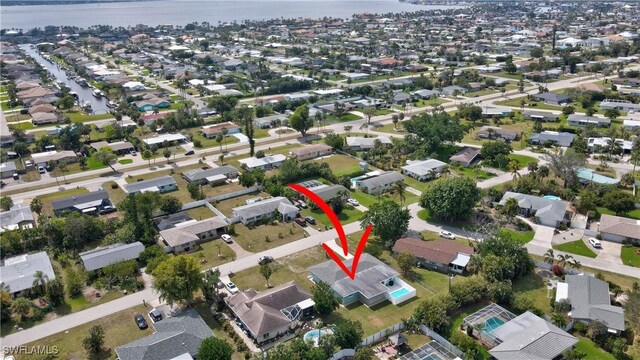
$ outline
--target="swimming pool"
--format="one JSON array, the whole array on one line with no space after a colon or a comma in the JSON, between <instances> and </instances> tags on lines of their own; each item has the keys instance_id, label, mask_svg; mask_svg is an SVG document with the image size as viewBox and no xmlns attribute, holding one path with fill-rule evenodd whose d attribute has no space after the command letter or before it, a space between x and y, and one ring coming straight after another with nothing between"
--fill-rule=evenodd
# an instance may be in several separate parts
<instances>
[{"instance_id":1,"label":"swimming pool","mask_svg":"<svg viewBox=\"0 0 640 360\"><path fill-rule=\"evenodd\" d=\"M494 316L485 321L485 327L483 330L484 332L489 334L493 332L496 329L501 326L505 323L501 318L497 317Z\"/></svg>"},{"instance_id":2,"label":"swimming pool","mask_svg":"<svg viewBox=\"0 0 640 360\"><path fill-rule=\"evenodd\" d=\"M391 297L396 298L398 298L410 292L409 290L403 287L390 293Z\"/></svg>"},{"instance_id":3,"label":"swimming pool","mask_svg":"<svg viewBox=\"0 0 640 360\"><path fill-rule=\"evenodd\" d=\"M316 347L318 346L318 341L321 336L333 334L333 331L329 329L320 329L316 330L312 330L306 333L303 337L304 341L307 342L313 342Z\"/></svg>"},{"instance_id":4,"label":"swimming pool","mask_svg":"<svg viewBox=\"0 0 640 360\"><path fill-rule=\"evenodd\" d=\"M553 195L544 195L543 198L551 200L561 200L561 198L557 196Z\"/></svg>"}]
</instances>

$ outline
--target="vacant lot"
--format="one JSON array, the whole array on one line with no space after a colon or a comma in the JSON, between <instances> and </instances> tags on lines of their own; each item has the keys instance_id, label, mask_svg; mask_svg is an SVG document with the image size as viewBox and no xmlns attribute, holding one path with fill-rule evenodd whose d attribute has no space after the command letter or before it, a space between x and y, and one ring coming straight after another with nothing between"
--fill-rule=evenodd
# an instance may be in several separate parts
<instances>
[{"instance_id":1,"label":"vacant lot","mask_svg":"<svg viewBox=\"0 0 640 360\"><path fill-rule=\"evenodd\" d=\"M254 228L249 228L241 223L235 224L235 230L236 234L233 238L241 247L250 252L259 252L286 244L293 241L301 239L306 235L303 229L298 225L293 222L285 223L277 222L277 225L261 225Z\"/></svg>"},{"instance_id":2,"label":"vacant lot","mask_svg":"<svg viewBox=\"0 0 640 360\"><path fill-rule=\"evenodd\" d=\"M265 198L271 196L267 193L263 192L258 193L248 194L229 199L224 200L214 203L213 202L213 206L223 213L225 215L229 217L233 216L233 208L241 206L246 205L246 200L251 199L258 197L262 197Z\"/></svg>"},{"instance_id":3,"label":"vacant lot","mask_svg":"<svg viewBox=\"0 0 640 360\"><path fill-rule=\"evenodd\" d=\"M364 172L359 166L359 160L346 155L338 154L333 155L319 159L314 161L327 163L334 174L338 177L345 176L354 177L359 175Z\"/></svg>"}]
</instances>

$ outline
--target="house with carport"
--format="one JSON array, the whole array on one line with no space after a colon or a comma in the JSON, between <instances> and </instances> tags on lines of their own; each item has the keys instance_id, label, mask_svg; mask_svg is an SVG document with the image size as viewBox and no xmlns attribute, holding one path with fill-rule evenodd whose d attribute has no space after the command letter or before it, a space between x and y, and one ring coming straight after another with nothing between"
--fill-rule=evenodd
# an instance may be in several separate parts
<instances>
[{"instance_id":1,"label":"house with carport","mask_svg":"<svg viewBox=\"0 0 640 360\"><path fill-rule=\"evenodd\" d=\"M18 297L27 294L34 286L34 276L38 271L43 273L48 280L55 280L56 276L49 257L45 251L29 254L24 254L4 259L0 267L0 282L9 288L8 293L13 297Z\"/></svg>"},{"instance_id":2,"label":"house with carport","mask_svg":"<svg viewBox=\"0 0 640 360\"><path fill-rule=\"evenodd\" d=\"M425 160L407 160L407 165L403 166L401 170L403 174L421 181L431 180L435 178L439 177L442 171L448 164L444 162L440 161L436 159L427 159Z\"/></svg>"},{"instance_id":3,"label":"house with carport","mask_svg":"<svg viewBox=\"0 0 640 360\"><path fill-rule=\"evenodd\" d=\"M464 272L475 251L473 247L451 240L439 239L431 241L427 241L415 238L407 237L396 240L392 250L395 254L408 253L416 257L419 266L447 273L451 272L460 274Z\"/></svg>"}]
</instances>

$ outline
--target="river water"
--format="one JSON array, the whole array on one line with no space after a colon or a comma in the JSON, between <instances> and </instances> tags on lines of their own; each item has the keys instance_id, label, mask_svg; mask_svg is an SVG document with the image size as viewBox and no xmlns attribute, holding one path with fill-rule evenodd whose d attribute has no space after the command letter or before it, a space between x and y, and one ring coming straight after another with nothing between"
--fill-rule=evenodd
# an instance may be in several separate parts
<instances>
[{"instance_id":1,"label":"river water","mask_svg":"<svg viewBox=\"0 0 640 360\"><path fill-rule=\"evenodd\" d=\"M393 0L241 0L237 1L223 0L159 0L155 1L59 5L1 6L0 27L6 29L28 29L50 25L67 25L85 28L100 24L125 27L140 24L154 26L162 24L184 25L195 21L200 22L206 21L213 25L223 22L280 18L320 18L325 17L350 18L353 14L366 13L376 13L380 14L424 10L456 8L452 6L414 5Z\"/></svg>"},{"instance_id":2,"label":"river water","mask_svg":"<svg viewBox=\"0 0 640 360\"><path fill-rule=\"evenodd\" d=\"M20 48L44 67L54 77L57 82L61 82L68 86L70 89L78 94L80 105L88 102L91 104L93 112L96 114L100 114L108 112L107 101L105 98L97 98L92 95L93 88L88 87L82 87L73 80L67 79L67 75L64 69L60 68L55 62L51 63L47 61L38 53L36 49L27 44L28 45L20 45Z\"/></svg>"}]
</instances>

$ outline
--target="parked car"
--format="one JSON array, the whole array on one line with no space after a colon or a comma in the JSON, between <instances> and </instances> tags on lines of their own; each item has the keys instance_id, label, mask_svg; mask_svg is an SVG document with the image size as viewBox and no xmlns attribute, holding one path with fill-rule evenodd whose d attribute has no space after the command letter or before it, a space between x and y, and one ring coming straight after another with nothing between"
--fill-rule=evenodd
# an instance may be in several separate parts
<instances>
[{"instance_id":1,"label":"parked car","mask_svg":"<svg viewBox=\"0 0 640 360\"><path fill-rule=\"evenodd\" d=\"M300 217L299 217L295 219L295 222L299 225L303 227L307 226L306 225L306 223L305 219L304 219Z\"/></svg>"},{"instance_id":2,"label":"parked car","mask_svg":"<svg viewBox=\"0 0 640 360\"><path fill-rule=\"evenodd\" d=\"M306 209L308 207L305 201L302 200L298 200L298 205L299 203L300 208Z\"/></svg>"},{"instance_id":3,"label":"parked car","mask_svg":"<svg viewBox=\"0 0 640 360\"><path fill-rule=\"evenodd\" d=\"M315 224L316 222L314 218L310 216L306 216L308 217L305 217L305 221L310 224Z\"/></svg>"},{"instance_id":4,"label":"parked car","mask_svg":"<svg viewBox=\"0 0 640 360\"><path fill-rule=\"evenodd\" d=\"M38 172L41 174L45 174L46 172L45 167L43 166L39 166L38 168Z\"/></svg>"},{"instance_id":5,"label":"parked car","mask_svg":"<svg viewBox=\"0 0 640 360\"><path fill-rule=\"evenodd\" d=\"M15 180L19 180L19 175L18 173L14 173L13 175L13 179Z\"/></svg>"},{"instance_id":6,"label":"parked car","mask_svg":"<svg viewBox=\"0 0 640 360\"><path fill-rule=\"evenodd\" d=\"M239 290L235 284L233 282L229 281L224 284L226 289L232 294L238 293L239 291Z\"/></svg>"},{"instance_id":7,"label":"parked car","mask_svg":"<svg viewBox=\"0 0 640 360\"><path fill-rule=\"evenodd\" d=\"M594 238L590 238L589 241L590 245L595 248L598 249L602 249L602 245L600 240Z\"/></svg>"},{"instance_id":8,"label":"parked car","mask_svg":"<svg viewBox=\"0 0 640 360\"><path fill-rule=\"evenodd\" d=\"M442 231L439 232L439 236L444 238L451 239L451 240L455 239L455 235L454 235L450 232L442 230Z\"/></svg>"},{"instance_id":9,"label":"parked car","mask_svg":"<svg viewBox=\"0 0 640 360\"><path fill-rule=\"evenodd\" d=\"M194 150L189 150L185 152L185 155L194 155L195 151L194 153Z\"/></svg>"},{"instance_id":10,"label":"parked car","mask_svg":"<svg viewBox=\"0 0 640 360\"><path fill-rule=\"evenodd\" d=\"M130 151L130 155L134 156L138 155L137 154L135 150L131 150L133 151Z\"/></svg>"},{"instance_id":11,"label":"parked car","mask_svg":"<svg viewBox=\"0 0 640 360\"><path fill-rule=\"evenodd\" d=\"M138 313L138 314L135 315L135 321L139 329L143 330L148 328L148 324L143 315Z\"/></svg>"},{"instance_id":12,"label":"parked car","mask_svg":"<svg viewBox=\"0 0 640 360\"><path fill-rule=\"evenodd\" d=\"M105 214L109 213L114 212L117 210L114 206L110 205L106 205L108 206L104 206L100 212L101 214Z\"/></svg>"},{"instance_id":13,"label":"parked car","mask_svg":"<svg viewBox=\"0 0 640 360\"><path fill-rule=\"evenodd\" d=\"M231 236L227 234L223 234L221 237L221 238L225 243L230 244L233 242Z\"/></svg>"},{"instance_id":14,"label":"parked car","mask_svg":"<svg viewBox=\"0 0 640 360\"><path fill-rule=\"evenodd\" d=\"M268 263L273 262L274 258L271 256L263 256L259 258L258 263L262 265Z\"/></svg>"},{"instance_id":15,"label":"parked car","mask_svg":"<svg viewBox=\"0 0 640 360\"><path fill-rule=\"evenodd\" d=\"M153 308L148 314L150 318L154 323L159 321L163 319L161 312L159 311L155 308Z\"/></svg>"},{"instance_id":16,"label":"parked car","mask_svg":"<svg viewBox=\"0 0 640 360\"><path fill-rule=\"evenodd\" d=\"M350 204L355 207L356 207L360 205L358 201L356 199L350 198L346 201Z\"/></svg>"}]
</instances>

